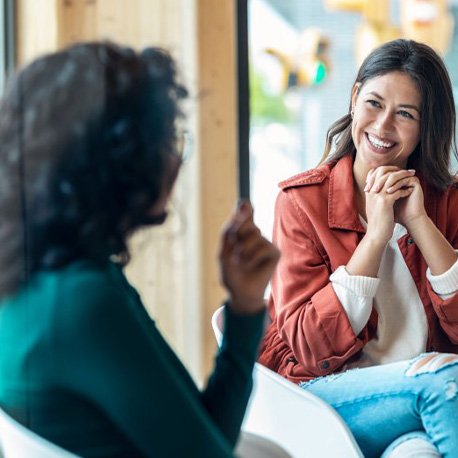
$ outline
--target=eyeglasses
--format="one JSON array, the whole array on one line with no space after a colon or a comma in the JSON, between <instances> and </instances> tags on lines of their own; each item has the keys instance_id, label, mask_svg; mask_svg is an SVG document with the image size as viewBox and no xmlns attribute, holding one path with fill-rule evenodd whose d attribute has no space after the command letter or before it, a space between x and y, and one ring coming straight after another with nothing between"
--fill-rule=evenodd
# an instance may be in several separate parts
<instances>
[{"instance_id":1,"label":"eyeglasses","mask_svg":"<svg viewBox=\"0 0 458 458\"><path fill-rule=\"evenodd\" d=\"M190 131L186 130L179 130L177 134L176 153L180 158L182 162L186 162L191 157L193 150L193 137Z\"/></svg>"}]
</instances>

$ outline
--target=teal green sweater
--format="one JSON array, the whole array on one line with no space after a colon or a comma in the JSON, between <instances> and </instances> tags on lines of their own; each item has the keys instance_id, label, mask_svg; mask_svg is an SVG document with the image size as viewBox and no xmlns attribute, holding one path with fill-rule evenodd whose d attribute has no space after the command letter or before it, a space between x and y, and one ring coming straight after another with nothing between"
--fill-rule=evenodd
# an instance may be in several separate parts
<instances>
[{"instance_id":1,"label":"teal green sweater","mask_svg":"<svg viewBox=\"0 0 458 458\"><path fill-rule=\"evenodd\" d=\"M146 312L137 293L128 283L118 266L110 263L104 268L98 268L88 262L77 262L59 271L41 273L32 278L28 285L15 295L0 302L0 405L14 417L29 428L58 445L85 457L228 457L233 455L233 448L237 439L252 385L251 375L262 330L263 313L252 316L236 316L226 307L226 327L222 347L216 359L215 368L204 391L199 391L187 371L167 344Z\"/></svg>"}]
</instances>

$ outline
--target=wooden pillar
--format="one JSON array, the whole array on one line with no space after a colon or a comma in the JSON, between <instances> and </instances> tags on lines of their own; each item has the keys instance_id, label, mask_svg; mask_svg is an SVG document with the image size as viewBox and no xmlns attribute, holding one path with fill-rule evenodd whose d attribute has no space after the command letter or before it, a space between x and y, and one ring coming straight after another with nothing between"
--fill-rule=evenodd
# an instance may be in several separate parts
<instances>
[{"instance_id":1,"label":"wooden pillar","mask_svg":"<svg viewBox=\"0 0 458 458\"><path fill-rule=\"evenodd\" d=\"M201 150L200 167L201 174L202 244L202 271L203 323L209 323L211 315L224 297L224 293L219 284L219 274L216 261L220 230L234 208L237 198L237 176L238 165L237 161L236 74L236 31L235 12L236 2L231 0L199 0L198 21L198 63L200 98L199 115L199 134ZM204 366L207 370L216 346L210 327L206 325L204 329Z\"/></svg>"}]
</instances>

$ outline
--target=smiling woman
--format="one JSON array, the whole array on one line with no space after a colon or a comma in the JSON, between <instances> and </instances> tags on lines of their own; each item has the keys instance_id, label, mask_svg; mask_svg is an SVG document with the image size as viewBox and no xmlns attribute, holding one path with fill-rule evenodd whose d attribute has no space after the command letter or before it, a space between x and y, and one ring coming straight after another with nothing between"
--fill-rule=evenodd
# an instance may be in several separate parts
<instances>
[{"instance_id":1,"label":"smiling woman","mask_svg":"<svg viewBox=\"0 0 458 458\"><path fill-rule=\"evenodd\" d=\"M458 374L458 359L448 353L458 353L458 218L456 214L458 191L449 169L451 152L455 151L455 108L449 76L440 57L429 46L406 40L395 40L373 51L362 64L352 88L348 113L332 125L328 132L326 150L321 166L282 182L276 206L274 239L283 254L273 279L269 309L272 320L261 349L261 362L330 403L346 421L367 457L380 456L394 440L391 450L420 442L436 456L453 457L458 449L458 422L454 413L458 407L454 389ZM417 370L423 364L418 355L428 351L426 370Z\"/></svg>"},{"instance_id":2,"label":"smiling woman","mask_svg":"<svg viewBox=\"0 0 458 458\"><path fill-rule=\"evenodd\" d=\"M352 134L358 154L354 164L355 175L359 177L367 177L368 170L383 165L396 165L405 169L408 158L418 145L420 138L420 114L421 96L413 80L407 74L399 72L393 72L372 79L363 86L356 84L353 89L352 104Z\"/></svg>"}]
</instances>

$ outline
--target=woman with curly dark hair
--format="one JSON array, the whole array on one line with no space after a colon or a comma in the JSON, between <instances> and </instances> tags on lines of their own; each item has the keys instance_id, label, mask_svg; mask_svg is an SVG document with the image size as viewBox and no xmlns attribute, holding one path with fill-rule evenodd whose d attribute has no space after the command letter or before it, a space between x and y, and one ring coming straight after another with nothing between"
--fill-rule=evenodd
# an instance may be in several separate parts
<instances>
[{"instance_id":1,"label":"woman with curly dark hair","mask_svg":"<svg viewBox=\"0 0 458 458\"><path fill-rule=\"evenodd\" d=\"M79 44L37 60L13 77L3 100L0 113L0 373L0 404L9 414L35 432L66 449L85 456L232 457L251 388L251 374L262 329L264 314L263 293L278 259L278 250L261 236L253 221L250 203L241 203L222 235L220 255L221 277L228 294L225 310L226 328L222 348L206 388L201 393L149 318L135 290L129 285L120 268L130 259L126 240L138 227L164 223L168 198L180 168L176 122L181 116L180 103L187 91L178 83L173 59L164 51L153 47L139 53L107 43Z\"/></svg>"}]
</instances>

